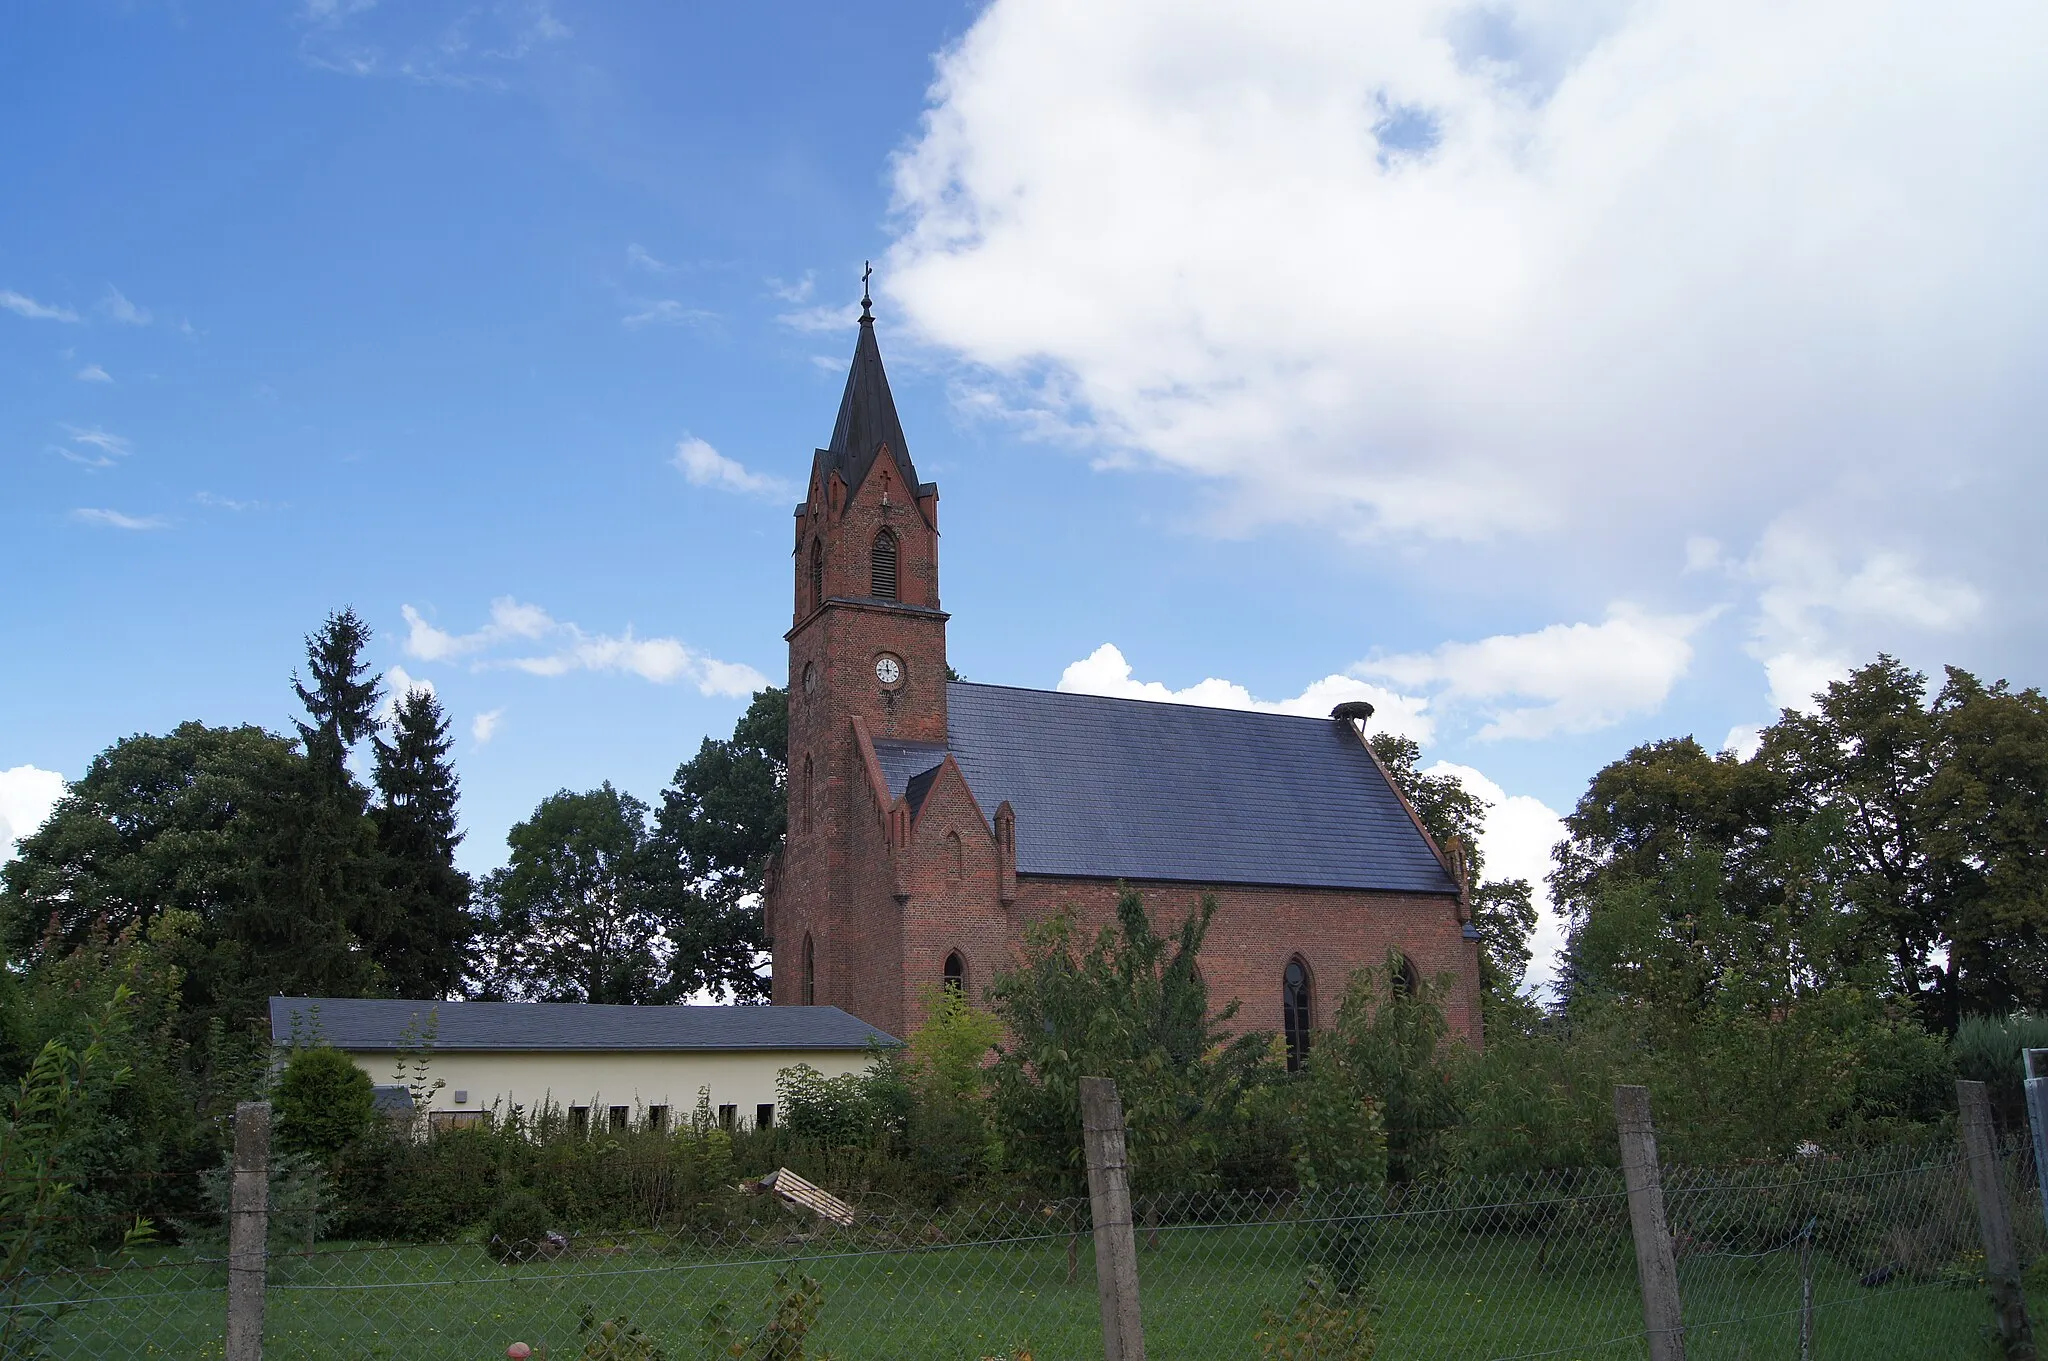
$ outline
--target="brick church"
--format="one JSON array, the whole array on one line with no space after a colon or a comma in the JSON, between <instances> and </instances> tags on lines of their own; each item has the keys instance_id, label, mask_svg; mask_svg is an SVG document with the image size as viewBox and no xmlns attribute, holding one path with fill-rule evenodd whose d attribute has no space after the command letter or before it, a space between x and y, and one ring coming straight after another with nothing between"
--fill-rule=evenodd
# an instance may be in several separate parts
<instances>
[{"instance_id":1,"label":"brick church","mask_svg":"<svg viewBox=\"0 0 2048 1361\"><path fill-rule=\"evenodd\" d=\"M919 478L894 405L865 296L855 351L829 447L815 452L805 501L794 510L794 618L789 633L789 835L768 873L766 899L774 1004L833 1004L896 1036L919 1024L922 989L945 981L977 996L1014 955L1027 923L1072 906L1091 930L1112 920L1120 880L1140 889L1156 924L1169 931L1206 891L1220 902L1198 962L1216 1005L1240 998L1239 1025L1283 1032L1297 1057L1311 1029L1329 1024L1349 973L1398 952L1410 977L1451 973L1450 1025L1476 1042L1480 1034L1476 934L1455 869L1428 837L1363 741L1370 705L1343 705L1327 720L949 681L938 571L939 489Z\"/></svg>"}]
</instances>

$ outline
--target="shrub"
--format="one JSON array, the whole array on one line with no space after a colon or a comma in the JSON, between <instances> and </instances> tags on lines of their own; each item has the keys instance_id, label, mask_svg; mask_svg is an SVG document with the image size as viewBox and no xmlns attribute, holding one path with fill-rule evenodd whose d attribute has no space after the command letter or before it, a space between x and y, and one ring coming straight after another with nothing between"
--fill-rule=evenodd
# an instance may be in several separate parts
<instances>
[{"instance_id":1,"label":"shrub","mask_svg":"<svg viewBox=\"0 0 2048 1361\"><path fill-rule=\"evenodd\" d=\"M548 1247L549 1217L546 1206L531 1192L515 1191L502 1200L487 1222L486 1250L493 1259L503 1262L522 1262L532 1260Z\"/></svg>"},{"instance_id":2,"label":"shrub","mask_svg":"<svg viewBox=\"0 0 2048 1361\"><path fill-rule=\"evenodd\" d=\"M1956 1076L1985 1083L2001 1120L2010 1124L2024 1123L2024 1072L2023 1049L2048 1047L2048 1017L2019 1013L2004 1017L1971 1016L1960 1023L1950 1045Z\"/></svg>"},{"instance_id":3,"label":"shrub","mask_svg":"<svg viewBox=\"0 0 2048 1361\"><path fill-rule=\"evenodd\" d=\"M1363 1300L1333 1289L1317 1272L1308 1273L1291 1312L1283 1319L1270 1306L1262 1315L1263 1328L1256 1336L1262 1361L1370 1361L1377 1349L1369 1305Z\"/></svg>"},{"instance_id":4,"label":"shrub","mask_svg":"<svg viewBox=\"0 0 2048 1361\"><path fill-rule=\"evenodd\" d=\"M586 1305L579 1323L579 1334L584 1340L578 1361L667 1361L667 1355L652 1338L624 1317L598 1319L590 1306Z\"/></svg>"},{"instance_id":5,"label":"shrub","mask_svg":"<svg viewBox=\"0 0 2048 1361\"><path fill-rule=\"evenodd\" d=\"M707 1311L702 1325L705 1342L712 1355L745 1361L832 1361L828 1353L812 1353L807 1350L807 1338L814 1328L824 1299L821 1284L806 1274L792 1280L786 1271L777 1271L771 1292L764 1302L765 1324L751 1333L735 1325L728 1300L722 1298Z\"/></svg>"},{"instance_id":6,"label":"shrub","mask_svg":"<svg viewBox=\"0 0 2048 1361\"><path fill-rule=\"evenodd\" d=\"M373 1085L370 1077L344 1054L328 1045L315 1045L294 1050L278 1082L274 1098L276 1142L285 1151L305 1154L330 1165L344 1149L365 1135L375 1118Z\"/></svg>"}]
</instances>

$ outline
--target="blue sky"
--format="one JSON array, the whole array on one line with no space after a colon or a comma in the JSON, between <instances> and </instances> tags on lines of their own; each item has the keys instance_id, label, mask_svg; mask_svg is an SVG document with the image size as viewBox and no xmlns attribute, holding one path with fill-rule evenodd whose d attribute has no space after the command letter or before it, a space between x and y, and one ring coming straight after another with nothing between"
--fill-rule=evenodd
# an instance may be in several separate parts
<instances>
[{"instance_id":1,"label":"blue sky","mask_svg":"<svg viewBox=\"0 0 2048 1361\"><path fill-rule=\"evenodd\" d=\"M1877 649L2036 683L2044 669L2039 591L2048 227L2048 36L2039 7L1967 2L1934 28L1903 6L1549 5L894 4L724 7L328 1L227 7L85 3L14 10L0 27L0 839L31 827L52 791L116 738L194 719L288 727L301 636L343 603L373 622L377 664L432 683L457 723L469 866L497 864L506 828L552 790L609 780L650 799L704 735L729 731L752 672L781 679L793 489L831 429L863 259L875 259L882 344L916 461L941 489L952 660L971 679L1294 706L1363 694L1501 801L1495 865L1529 873L1589 774L1639 740L1691 731L1716 748Z\"/></svg>"}]
</instances>

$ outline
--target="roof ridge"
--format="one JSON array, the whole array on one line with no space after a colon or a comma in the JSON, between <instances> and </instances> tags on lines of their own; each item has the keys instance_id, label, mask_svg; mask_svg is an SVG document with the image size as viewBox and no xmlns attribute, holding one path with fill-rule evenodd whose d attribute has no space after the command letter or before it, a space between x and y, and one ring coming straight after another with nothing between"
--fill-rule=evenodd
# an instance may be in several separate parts
<instances>
[{"instance_id":1,"label":"roof ridge","mask_svg":"<svg viewBox=\"0 0 2048 1361\"><path fill-rule=\"evenodd\" d=\"M1280 711L1194 703L1180 700L1162 700L1129 696L1112 696L1083 691L1074 691L971 681L948 681L949 688L958 686L1058 696L1063 699L1083 699L1167 709L1184 709L1204 712L1234 714L1252 717L1326 724L1331 721L1330 716L1295 714Z\"/></svg>"}]
</instances>

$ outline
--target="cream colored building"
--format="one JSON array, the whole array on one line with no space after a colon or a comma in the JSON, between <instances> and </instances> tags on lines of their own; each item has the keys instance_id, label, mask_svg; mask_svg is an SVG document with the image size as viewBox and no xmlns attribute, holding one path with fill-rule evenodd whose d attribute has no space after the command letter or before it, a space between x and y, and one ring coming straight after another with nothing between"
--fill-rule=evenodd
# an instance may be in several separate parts
<instances>
[{"instance_id":1,"label":"cream colored building","mask_svg":"<svg viewBox=\"0 0 2048 1361\"><path fill-rule=\"evenodd\" d=\"M561 1109L572 1128L599 1130L686 1125L705 1088L713 1118L730 1130L774 1123L778 1073L801 1062L829 1077L866 1069L876 1045L894 1046L896 1039L831 1006L660 1006L276 997L269 1000L273 1042L282 1050L295 1044L326 1043L344 1052L371 1077L385 1110L410 1110L415 1092L425 1097L432 1129L482 1120L519 1108L530 1116L549 1105Z\"/></svg>"}]
</instances>

